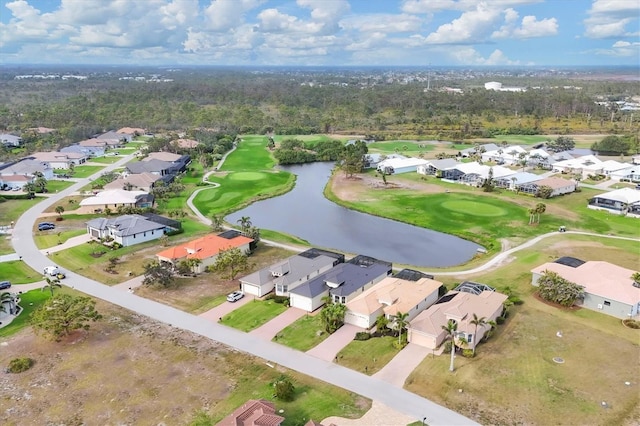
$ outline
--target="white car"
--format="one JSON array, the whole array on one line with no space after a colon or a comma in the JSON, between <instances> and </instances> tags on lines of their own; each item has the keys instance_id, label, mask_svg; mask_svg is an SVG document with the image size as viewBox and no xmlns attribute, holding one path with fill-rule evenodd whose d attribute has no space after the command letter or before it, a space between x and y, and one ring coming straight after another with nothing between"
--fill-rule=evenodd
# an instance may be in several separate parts
<instances>
[{"instance_id":1,"label":"white car","mask_svg":"<svg viewBox=\"0 0 640 426\"><path fill-rule=\"evenodd\" d=\"M241 292L239 291L235 291L227 295L227 301L232 302L232 303L237 301L243 298L244 296L245 295Z\"/></svg>"}]
</instances>

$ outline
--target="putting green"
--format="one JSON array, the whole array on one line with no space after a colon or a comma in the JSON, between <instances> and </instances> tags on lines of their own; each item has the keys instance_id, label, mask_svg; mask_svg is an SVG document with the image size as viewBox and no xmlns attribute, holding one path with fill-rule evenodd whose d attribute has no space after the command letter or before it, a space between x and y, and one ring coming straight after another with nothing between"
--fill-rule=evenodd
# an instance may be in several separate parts
<instances>
[{"instance_id":1,"label":"putting green","mask_svg":"<svg viewBox=\"0 0 640 426\"><path fill-rule=\"evenodd\" d=\"M265 177L264 173L256 172L235 172L237 173L233 173L228 177L233 180L248 181L252 181L264 179Z\"/></svg>"},{"instance_id":2,"label":"putting green","mask_svg":"<svg viewBox=\"0 0 640 426\"><path fill-rule=\"evenodd\" d=\"M494 217L506 215L507 211L500 207L478 201L462 200L449 200L441 203L441 206L449 210L470 215L489 217Z\"/></svg>"}]
</instances>

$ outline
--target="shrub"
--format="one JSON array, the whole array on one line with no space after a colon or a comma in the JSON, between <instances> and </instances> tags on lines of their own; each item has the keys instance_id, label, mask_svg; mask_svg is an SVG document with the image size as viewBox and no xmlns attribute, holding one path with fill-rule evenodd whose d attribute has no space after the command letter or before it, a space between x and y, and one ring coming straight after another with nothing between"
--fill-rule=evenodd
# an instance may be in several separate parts
<instances>
[{"instance_id":1,"label":"shrub","mask_svg":"<svg viewBox=\"0 0 640 426\"><path fill-rule=\"evenodd\" d=\"M289 298L285 296L282 296L274 295L269 299L273 299L274 302L280 304L284 304L288 306L289 300Z\"/></svg>"},{"instance_id":2,"label":"shrub","mask_svg":"<svg viewBox=\"0 0 640 426\"><path fill-rule=\"evenodd\" d=\"M462 356L466 357L467 358L473 358L475 355L474 351L471 349L463 349L462 352Z\"/></svg>"},{"instance_id":3,"label":"shrub","mask_svg":"<svg viewBox=\"0 0 640 426\"><path fill-rule=\"evenodd\" d=\"M354 340L362 341L369 340L371 337L370 333L366 332L357 332L355 335Z\"/></svg>"},{"instance_id":4,"label":"shrub","mask_svg":"<svg viewBox=\"0 0 640 426\"><path fill-rule=\"evenodd\" d=\"M283 401L291 401L294 399L294 395L295 389L290 379L286 376L282 376L274 382L275 393L275 397Z\"/></svg>"},{"instance_id":5,"label":"shrub","mask_svg":"<svg viewBox=\"0 0 640 426\"><path fill-rule=\"evenodd\" d=\"M496 322L499 326L500 325L504 324L505 320L505 319L506 318L501 316L496 318Z\"/></svg>"},{"instance_id":6,"label":"shrub","mask_svg":"<svg viewBox=\"0 0 640 426\"><path fill-rule=\"evenodd\" d=\"M627 319L623 320L624 325L630 328L635 329L640 329L640 321L631 319Z\"/></svg>"},{"instance_id":7,"label":"shrub","mask_svg":"<svg viewBox=\"0 0 640 426\"><path fill-rule=\"evenodd\" d=\"M392 344L394 349L401 350L408 345L408 343L406 338L403 334L400 341L396 340L394 340Z\"/></svg>"},{"instance_id":8,"label":"shrub","mask_svg":"<svg viewBox=\"0 0 640 426\"><path fill-rule=\"evenodd\" d=\"M444 345L444 348L443 353L449 353L451 352L451 348L452 342L449 340L447 340Z\"/></svg>"},{"instance_id":9,"label":"shrub","mask_svg":"<svg viewBox=\"0 0 640 426\"><path fill-rule=\"evenodd\" d=\"M20 373L29 370L34 364L34 360L30 358L26 357L16 358L11 360L8 367L8 371L11 373Z\"/></svg>"}]
</instances>

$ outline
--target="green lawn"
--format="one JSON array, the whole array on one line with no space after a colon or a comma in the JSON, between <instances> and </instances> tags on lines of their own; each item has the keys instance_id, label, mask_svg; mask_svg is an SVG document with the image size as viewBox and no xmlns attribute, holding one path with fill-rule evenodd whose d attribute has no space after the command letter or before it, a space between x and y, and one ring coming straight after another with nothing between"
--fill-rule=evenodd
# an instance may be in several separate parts
<instances>
[{"instance_id":1,"label":"green lawn","mask_svg":"<svg viewBox=\"0 0 640 426\"><path fill-rule=\"evenodd\" d=\"M85 178L90 176L103 169L104 167L100 166L96 166L80 165L82 166L77 166L74 168L74 172L72 176L74 178Z\"/></svg>"},{"instance_id":2,"label":"green lawn","mask_svg":"<svg viewBox=\"0 0 640 426\"><path fill-rule=\"evenodd\" d=\"M58 232L55 230L39 232L34 237L36 245L39 249L49 248L65 242L70 238L85 234L87 232L85 228L81 229L77 229ZM61 222L56 222L59 224Z\"/></svg>"},{"instance_id":3,"label":"green lawn","mask_svg":"<svg viewBox=\"0 0 640 426\"><path fill-rule=\"evenodd\" d=\"M221 323L241 330L247 332L259 327L285 311L288 308L283 304L276 303L272 300L266 300L264 301L256 299L240 307L222 318Z\"/></svg>"},{"instance_id":4,"label":"green lawn","mask_svg":"<svg viewBox=\"0 0 640 426\"><path fill-rule=\"evenodd\" d=\"M266 138L262 136L245 136L236 150L227 157L220 174L210 176L209 181L221 184L219 188L205 190L199 193L194 200L196 207L206 216L217 214L224 215L241 208L257 200L272 197L289 191L295 183L295 175L287 172L273 170L274 161L266 147Z\"/></svg>"},{"instance_id":5,"label":"green lawn","mask_svg":"<svg viewBox=\"0 0 640 426\"><path fill-rule=\"evenodd\" d=\"M0 225L9 225L12 221L16 221L24 212L44 199L41 197L37 197L31 200L25 199L6 200L0 201Z\"/></svg>"},{"instance_id":6,"label":"green lawn","mask_svg":"<svg viewBox=\"0 0 640 426\"><path fill-rule=\"evenodd\" d=\"M309 246L310 245L308 241L299 238L295 236L276 231L261 229L260 231L260 235L262 239L283 243L290 244L305 246Z\"/></svg>"},{"instance_id":7,"label":"green lawn","mask_svg":"<svg viewBox=\"0 0 640 426\"><path fill-rule=\"evenodd\" d=\"M115 156L112 156L108 157L98 157L90 159L89 161L93 163L110 164L112 164L120 160L123 157Z\"/></svg>"},{"instance_id":8,"label":"green lawn","mask_svg":"<svg viewBox=\"0 0 640 426\"><path fill-rule=\"evenodd\" d=\"M319 315L312 316L310 315L305 315L286 327L277 334L273 341L301 351L306 351L316 346L327 338L329 334L325 332L322 322Z\"/></svg>"},{"instance_id":9,"label":"green lawn","mask_svg":"<svg viewBox=\"0 0 640 426\"><path fill-rule=\"evenodd\" d=\"M48 180L46 188L49 193L56 193L65 189L73 185L76 182L65 180Z\"/></svg>"},{"instance_id":10,"label":"green lawn","mask_svg":"<svg viewBox=\"0 0 640 426\"><path fill-rule=\"evenodd\" d=\"M400 153L407 156L416 156L421 152L431 151L435 149L435 145L421 143L416 141L387 141L383 142L375 142L367 145L370 152L381 152L387 154Z\"/></svg>"},{"instance_id":11,"label":"green lawn","mask_svg":"<svg viewBox=\"0 0 640 426\"><path fill-rule=\"evenodd\" d=\"M24 293L20 296L21 300L19 304L24 310L6 326L0 329L0 337L5 338L11 336L29 325L30 316L32 312L50 298L50 291L32 290L31 291Z\"/></svg>"},{"instance_id":12,"label":"green lawn","mask_svg":"<svg viewBox=\"0 0 640 426\"><path fill-rule=\"evenodd\" d=\"M292 372L286 374L291 378L295 390L294 399L290 402L284 402L273 398L274 393L272 383L283 374L279 368L270 368L259 360L252 363L245 364L231 373L235 383L230 395L211 409L211 414L204 412L198 423L191 423L201 425L213 425L242 405L249 399L267 399L275 404L276 412L282 411L285 418L282 426L294 426L303 425L311 419L318 421L330 416L337 416L349 418L360 418L370 407L370 403L360 396L309 377Z\"/></svg>"},{"instance_id":13,"label":"green lawn","mask_svg":"<svg viewBox=\"0 0 640 426\"><path fill-rule=\"evenodd\" d=\"M17 260L18 261L0 262L0 280L7 280L14 284L24 284L31 283L42 280L42 274L31 269L25 262Z\"/></svg>"},{"instance_id":14,"label":"green lawn","mask_svg":"<svg viewBox=\"0 0 640 426\"><path fill-rule=\"evenodd\" d=\"M353 340L338 353L337 358L337 362L341 365L366 374L371 375L377 372L385 366L399 351L393 347L393 342L398 339L390 336L378 337L363 341L359 341Z\"/></svg>"}]
</instances>

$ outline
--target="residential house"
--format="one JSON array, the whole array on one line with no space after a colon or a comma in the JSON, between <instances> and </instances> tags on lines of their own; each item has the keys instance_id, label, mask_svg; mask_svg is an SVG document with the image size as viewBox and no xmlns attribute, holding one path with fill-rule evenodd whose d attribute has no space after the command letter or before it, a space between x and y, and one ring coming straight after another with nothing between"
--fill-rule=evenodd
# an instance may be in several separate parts
<instances>
[{"instance_id":1,"label":"residential house","mask_svg":"<svg viewBox=\"0 0 640 426\"><path fill-rule=\"evenodd\" d=\"M276 414L275 405L267 400L262 399L258 400L250 400L248 401L228 416L222 419L216 426L279 426L284 422L285 418ZM323 426L323 425L310 419L304 426ZM337 426L333 424L328 426ZM278 412L282 413L282 409Z\"/></svg>"},{"instance_id":2,"label":"residential house","mask_svg":"<svg viewBox=\"0 0 640 426\"><path fill-rule=\"evenodd\" d=\"M374 326L378 317L384 316L391 322L398 313L408 313L407 321L410 321L425 309L435 303L438 298L438 292L443 283L425 277L415 280L402 279L394 276L384 278L378 283L346 303L345 323L368 329Z\"/></svg>"},{"instance_id":3,"label":"residential house","mask_svg":"<svg viewBox=\"0 0 640 426\"><path fill-rule=\"evenodd\" d=\"M41 174L45 179L50 180L54 178L54 173L52 168L46 163L41 162L31 158L27 158L16 161L7 163L0 165L0 182L10 188L21 188L27 183L33 182L37 174Z\"/></svg>"},{"instance_id":4,"label":"residential house","mask_svg":"<svg viewBox=\"0 0 640 426\"><path fill-rule=\"evenodd\" d=\"M103 191L95 195L84 199L79 202L80 208L75 212L80 213L89 213L100 212L107 208L114 211L119 207L145 208L153 206L153 196L147 192L141 191L129 191L121 189L112 189Z\"/></svg>"},{"instance_id":5,"label":"residential house","mask_svg":"<svg viewBox=\"0 0 640 426\"><path fill-rule=\"evenodd\" d=\"M416 170L418 174L426 175L430 175L438 177L442 177L443 170L448 169L454 167L460 163L455 159L443 159L437 160L427 160L428 162L423 165L419 165Z\"/></svg>"},{"instance_id":6,"label":"residential house","mask_svg":"<svg viewBox=\"0 0 640 426\"><path fill-rule=\"evenodd\" d=\"M603 175L608 176L606 177L611 177L613 173L631 168L635 168L633 164L620 162L613 160L609 160L601 162L602 171Z\"/></svg>"},{"instance_id":7,"label":"residential house","mask_svg":"<svg viewBox=\"0 0 640 426\"><path fill-rule=\"evenodd\" d=\"M379 153L367 153L364 157L364 168L377 168L378 164L383 160L396 158L401 159L407 158L406 156L399 154L391 154L387 155Z\"/></svg>"},{"instance_id":8,"label":"residential house","mask_svg":"<svg viewBox=\"0 0 640 426\"><path fill-rule=\"evenodd\" d=\"M146 161L131 162L126 165L126 169L128 173L134 174L149 173L154 174L159 176L163 176L171 174L174 169L174 164L170 162L153 159Z\"/></svg>"},{"instance_id":9,"label":"residential house","mask_svg":"<svg viewBox=\"0 0 640 426\"><path fill-rule=\"evenodd\" d=\"M174 229L162 223L159 223L140 215L135 214L131 215L124 215L113 218L97 218L87 222L87 231L91 238L98 240L109 238L123 246L129 246L157 239L164 235L167 232Z\"/></svg>"},{"instance_id":10,"label":"residential house","mask_svg":"<svg viewBox=\"0 0 640 426\"><path fill-rule=\"evenodd\" d=\"M75 166L85 163L87 159L87 155L82 153L66 152L67 153L59 152L35 152L29 156L43 163L48 163L51 168L56 169L70 169L72 164Z\"/></svg>"},{"instance_id":11,"label":"residential house","mask_svg":"<svg viewBox=\"0 0 640 426\"><path fill-rule=\"evenodd\" d=\"M184 149L191 149L195 148L200 144L198 141L191 139L178 139L171 142L171 143L179 148Z\"/></svg>"},{"instance_id":12,"label":"residential house","mask_svg":"<svg viewBox=\"0 0 640 426\"><path fill-rule=\"evenodd\" d=\"M492 143L480 145L477 148L479 152L483 152L496 151L501 148L497 145ZM462 150L458 153L458 157L467 158L471 157L476 154L476 147L473 147Z\"/></svg>"},{"instance_id":13,"label":"residential house","mask_svg":"<svg viewBox=\"0 0 640 426\"><path fill-rule=\"evenodd\" d=\"M74 144L60 149L60 153L71 153L82 154L89 158L101 157L105 155L104 146L82 146L78 144Z\"/></svg>"},{"instance_id":14,"label":"residential house","mask_svg":"<svg viewBox=\"0 0 640 426\"><path fill-rule=\"evenodd\" d=\"M106 141L108 145L109 145L113 148L118 148L122 146L127 142L131 142L133 138L133 134L129 134L119 133L115 131L109 131L107 132L96 136L97 140L98 139Z\"/></svg>"},{"instance_id":15,"label":"residential house","mask_svg":"<svg viewBox=\"0 0 640 426\"><path fill-rule=\"evenodd\" d=\"M603 162L593 155L587 155L576 158L554 162L552 165L554 171L569 174L579 174L583 179L587 179L590 176L595 176L604 174L602 164Z\"/></svg>"},{"instance_id":16,"label":"residential house","mask_svg":"<svg viewBox=\"0 0 640 426\"><path fill-rule=\"evenodd\" d=\"M20 146L22 142L22 138L19 136L14 135L5 133L0 133L0 143L6 147L11 148L18 147Z\"/></svg>"},{"instance_id":17,"label":"residential house","mask_svg":"<svg viewBox=\"0 0 640 426\"><path fill-rule=\"evenodd\" d=\"M124 127L119 129L115 132L118 134L127 135L131 135L132 138L136 136L144 135L146 133L146 129L141 128Z\"/></svg>"},{"instance_id":18,"label":"residential house","mask_svg":"<svg viewBox=\"0 0 640 426\"><path fill-rule=\"evenodd\" d=\"M624 182L629 182L640 183L640 166L636 165L630 165L629 167L614 171L609 174L609 179Z\"/></svg>"},{"instance_id":19,"label":"residential house","mask_svg":"<svg viewBox=\"0 0 640 426\"><path fill-rule=\"evenodd\" d=\"M494 179L494 185L499 188L503 188L515 191L519 190L519 186L522 185L532 183L542 179L540 176L532 173L524 172L520 172L505 176Z\"/></svg>"},{"instance_id":20,"label":"residential house","mask_svg":"<svg viewBox=\"0 0 640 426\"><path fill-rule=\"evenodd\" d=\"M170 162L172 163L178 160L182 157L180 154L176 154L168 152L150 152L145 158L140 161L158 160L163 161Z\"/></svg>"},{"instance_id":21,"label":"residential house","mask_svg":"<svg viewBox=\"0 0 640 426\"><path fill-rule=\"evenodd\" d=\"M175 267L182 261L186 261L192 259L196 259L201 262L194 267L194 273L202 273L206 267L214 264L218 256L222 251L234 248L238 248L241 252L247 254L250 250L250 245L254 240L239 234L231 238L226 238L219 235L208 235L164 250L156 254L156 257L160 263L167 263Z\"/></svg>"},{"instance_id":22,"label":"residential house","mask_svg":"<svg viewBox=\"0 0 640 426\"><path fill-rule=\"evenodd\" d=\"M340 303L345 304L392 273L392 264L365 256L357 256L347 262L336 265L331 269L289 290L290 306L311 312L324 305L324 298L329 296L333 303Z\"/></svg>"},{"instance_id":23,"label":"residential house","mask_svg":"<svg viewBox=\"0 0 640 426\"><path fill-rule=\"evenodd\" d=\"M423 159L410 157L408 158L388 158L378 163L376 169L381 172L388 174L397 174L413 172L417 171L418 166L422 165L426 165L429 161Z\"/></svg>"},{"instance_id":24,"label":"residential house","mask_svg":"<svg viewBox=\"0 0 640 426\"><path fill-rule=\"evenodd\" d=\"M569 281L584 287L584 299L577 302L580 306L622 319L636 317L640 312L640 284L634 282L631 275L636 271L618 266L604 261L591 261L570 264L560 263L556 261L543 264L531 270L532 274L532 285L537 286L540 278L546 271L554 272Z\"/></svg>"},{"instance_id":25,"label":"residential house","mask_svg":"<svg viewBox=\"0 0 640 426\"><path fill-rule=\"evenodd\" d=\"M19 175L9 175L7 176L0 176L0 189L9 191L17 189L22 190L26 184L35 182L35 177L31 176Z\"/></svg>"},{"instance_id":26,"label":"residential house","mask_svg":"<svg viewBox=\"0 0 640 426\"><path fill-rule=\"evenodd\" d=\"M78 142L77 145L86 148L90 148L94 151L102 150L103 156L105 151L111 148L105 140L95 139L97 138L91 138Z\"/></svg>"},{"instance_id":27,"label":"residential house","mask_svg":"<svg viewBox=\"0 0 640 426\"><path fill-rule=\"evenodd\" d=\"M515 145L484 152L480 155L483 162L495 162L499 164L507 164L512 165L519 164L520 161L527 158L527 151L523 148L519 146ZM523 156L521 159L521 155Z\"/></svg>"},{"instance_id":28,"label":"residential house","mask_svg":"<svg viewBox=\"0 0 640 426\"><path fill-rule=\"evenodd\" d=\"M120 176L115 180L103 186L105 190L117 189L134 190L147 192L151 192L155 182L162 179L162 177L158 175L150 173L142 173L138 174L132 174L125 176Z\"/></svg>"},{"instance_id":29,"label":"residential house","mask_svg":"<svg viewBox=\"0 0 640 426\"><path fill-rule=\"evenodd\" d=\"M635 165L640 165L640 155L634 155L632 158L632 163Z\"/></svg>"},{"instance_id":30,"label":"residential house","mask_svg":"<svg viewBox=\"0 0 640 426\"><path fill-rule=\"evenodd\" d=\"M527 161L527 165L535 167L540 167L546 169L551 168L551 162L556 160L552 160L552 154L541 148L536 148L528 152Z\"/></svg>"},{"instance_id":31,"label":"residential house","mask_svg":"<svg viewBox=\"0 0 640 426\"><path fill-rule=\"evenodd\" d=\"M606 192L592 197L588 202L588 208L598 210L604 210L614 214L634 216L640 215L640 191L632 188L622 188L617 190Z\"/></svg>"},{"instance_id":32,"label":"residential house","mask_svg":"<svg viewBox=\"0 0 640 426\"><path fill-rule=\"evenodd\" d=\"M314 249L310 249L248 275L240 279L241 290L245 293L261 297L272 291L277 287L279 295L289 295L289 290L296 287L310 279L332 268L336 265L344 261L344 256L339 254L321 250Z\"/></svg>"},{"instance_id":33,"label":"residential house","mask_svg":"<svg viewBox=\"0 0 640 426\"><path fill-rule=\"evenodd\" d=\"M460 340L465 342L465 348L473 349L481 340L485 334L490 329L491 325L483 325L475 326L472 322L475 314L479 319L485 317L485 321L494 321L504 310L503 304L507 299L506 295L496 292L490 287L476 283L462 283L464 284L444 295L433 305L421 313L408 324L408 342L434 350L442 344L447 336L446 332L442 327L447 325L449 320L453 320L457 325L456 343Z\"/></svg>"},{"instance_id":34,"label":"residential house","mask_svg":"<svg viewBox=\"0 0 640 426\"><path fill-rule=\"evenodd\" d=\"M517 190L524 193L536 195L542 186L546 186L552 189L551 197L553 197L570 193L575 192L577 186L577 182L573 180L569 180L555 177L550 177L517 185Z\"/></svg>"},{"instance_id":35,"label":"residential house","mask_svg":"<svg viewBox=\"0 0 640 426\"><path fill-rule=\"evenodd\" d=\"M493 179L497 179L509 176L515 174L515 171L499 165L493 166L484 165L477 162L471 162L469 163L460 163L450 168L448 168L442 171L442 177L444 181L457 183L461 183L474 186L481 186L489 176L491 174L493 175Z\"/></svg>"}]
</instances>

